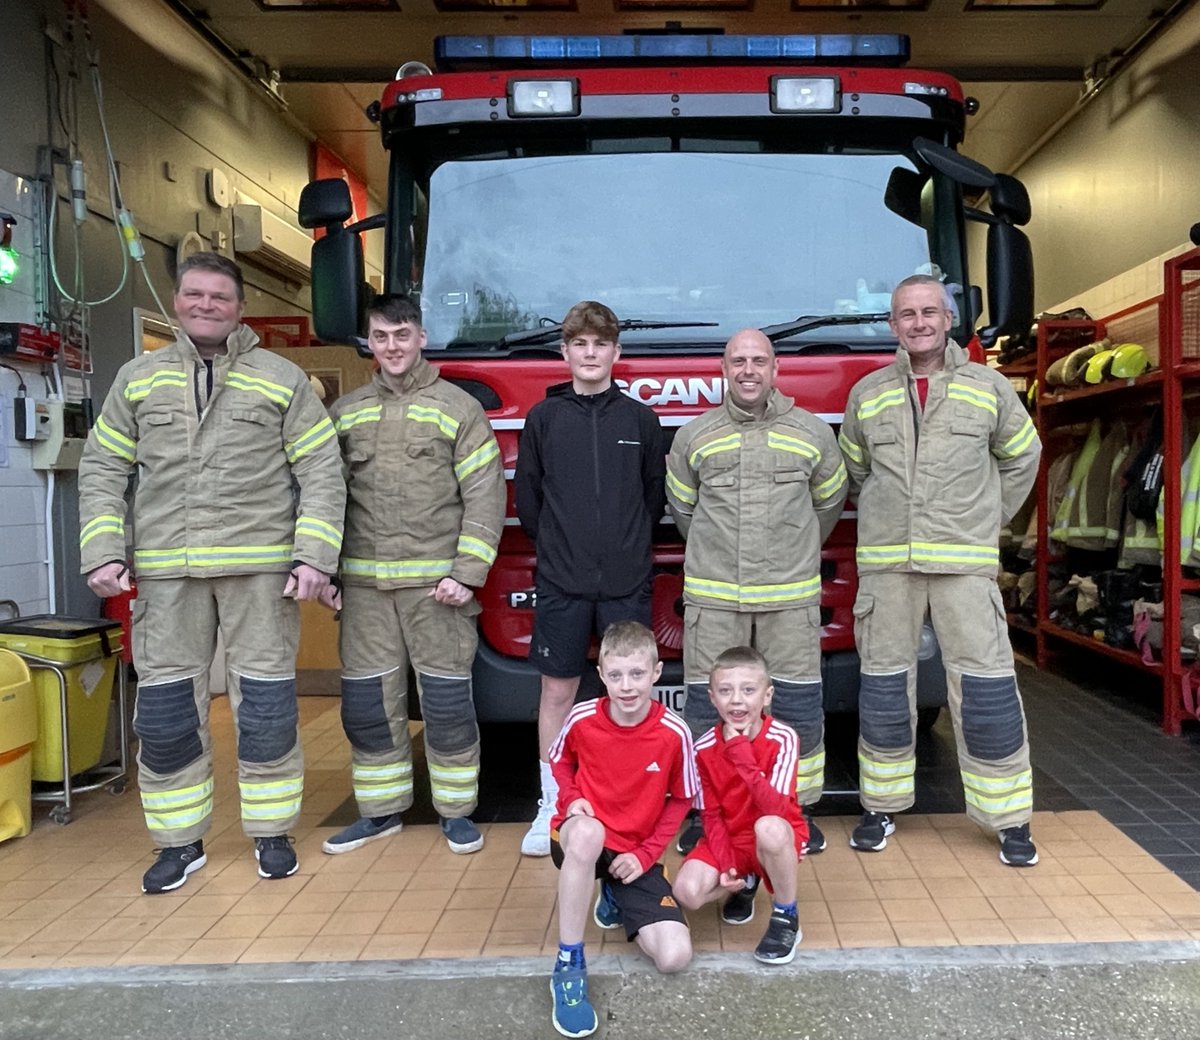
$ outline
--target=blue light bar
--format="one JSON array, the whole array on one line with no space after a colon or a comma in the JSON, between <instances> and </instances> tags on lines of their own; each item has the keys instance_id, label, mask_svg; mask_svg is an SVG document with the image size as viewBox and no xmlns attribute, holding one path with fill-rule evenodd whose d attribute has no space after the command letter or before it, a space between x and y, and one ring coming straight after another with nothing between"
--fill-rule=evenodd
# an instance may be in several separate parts
<instances>
[{"instance_id":1,"label":"blue light bar","mask_svg":"<svg viewBox=\"0 0 1200 1040\"><path fill-rule=\"evenodd\" d=\"M548 66L597 65L616 66L693 63L734 64L824 64L901 66L910 56L909 36L901 34L705 35L654 34L609 36L443 36L435 38L435 62L440 71L488 70Z\"/></svg>"}]
</instances>

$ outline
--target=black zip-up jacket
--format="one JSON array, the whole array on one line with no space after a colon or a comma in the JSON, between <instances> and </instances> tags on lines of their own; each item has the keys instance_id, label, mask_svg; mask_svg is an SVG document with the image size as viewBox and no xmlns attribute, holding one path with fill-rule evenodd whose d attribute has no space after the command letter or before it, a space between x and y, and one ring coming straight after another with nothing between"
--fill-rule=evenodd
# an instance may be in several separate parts
<instances>
[{"instance_id":1,"label":"black zip-up jacket","mask_svg":"<svg viewBox=\"0 0 1200 1040\"><path fill-rule=\"evenodd\" d=\"M569 382L549 387L546 398L530 409L520 442L514 482L516 507L523 529L536 546L539 578L570 595L591 599L615 599L632 593L651 578L651 533L663 515L665 502L665 449L661 425L651 408L626 396L614 385L598 395L577 395Z\"/></svg>"}]
</instances>

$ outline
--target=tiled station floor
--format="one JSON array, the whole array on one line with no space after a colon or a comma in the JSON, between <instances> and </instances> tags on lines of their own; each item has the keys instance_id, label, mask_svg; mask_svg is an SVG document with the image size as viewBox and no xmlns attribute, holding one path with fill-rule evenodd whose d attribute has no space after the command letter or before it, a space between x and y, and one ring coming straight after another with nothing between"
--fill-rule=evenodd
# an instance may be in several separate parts
<instances>
[{"instance_id":1,"label":"tiled station floor","mask_svg":"<svg viewBox=\"0 0 1200 1040\"><path fill-rule=\"evenodd\" d=\"M452 856L434 825L417 823L394 837L335 858L321 853L320 843L348 817L349 758L335 698L303 697L300 704L307 764L304 814L296 835L301 870L289 880L258 879L250 842L240 832L227 701L213 702L218 784L213 828L205 844L209 863L176 892L150 897L140 894L140 876L153 858L134 787L116 798L102 791L78 796L74 821L64 827L48 821L45 806L36 804L33 834L0 844L0 969L550 955L556 946L553 917L556 873L549 861L521 858L522 823L485 823L486 848L475 856ZM1033 828L1042 859L1034 869L1018 870L1000 864L995 842L953 811L905 815L884 853L864 856L847 847L853 815L821 817L829 849L801 864L799 897L805 949L1200 939L1200 894L1183 878L1198 860L1182 856L1186 843L1163 850L1176 856L1174 871L1096 811L1082 807L1078 797L1049 781L1047 803L1058 811L1036 811ZM695 947L702 951L749 951L760 937L764 915L745 928L723 926L712 906L691 917ZM1024 680L1033 739L1060 714L1079 718L1055 697L1055 683ZM589 924L592 956L631 951L619 933L601 933ZM1147 815L1128 823L1136 798L1126 789L1125 827L1172 827ZM1162 745L1188 767L1200 753L1185 740ZM1163 740L1148 720L1132 719L1141 737L1153 744ZM1085 725L1117 710L1096 699ZM827 799L828 805L853 812L852 799ZM1085 772L1090 760L1071 758L1067 765ZM938 723L945 744L949 721Z\"/></svg>"}]
</instances>

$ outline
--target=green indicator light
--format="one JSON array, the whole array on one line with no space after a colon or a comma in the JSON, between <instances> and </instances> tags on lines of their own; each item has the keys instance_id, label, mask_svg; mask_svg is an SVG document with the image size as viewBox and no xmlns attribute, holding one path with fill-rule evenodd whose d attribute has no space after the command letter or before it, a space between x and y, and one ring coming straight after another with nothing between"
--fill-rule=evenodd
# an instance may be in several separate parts
<instances>
[{"instance_id":1,"label":"green indicator light","mask_svg":"<svg viewBox=\"0 0 1200 1040\"><path fill-rule=\"evenodd\" d=\"M9 285L13 283L19 270L19 265L16 251L9 246L0 247L0 284Z\"/></svg>"}]
</instances>

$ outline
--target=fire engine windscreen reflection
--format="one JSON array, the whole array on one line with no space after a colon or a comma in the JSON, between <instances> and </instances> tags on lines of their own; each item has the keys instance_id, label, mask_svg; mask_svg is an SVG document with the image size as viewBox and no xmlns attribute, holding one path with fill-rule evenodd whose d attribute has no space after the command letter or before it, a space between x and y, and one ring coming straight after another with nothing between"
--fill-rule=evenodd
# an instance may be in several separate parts
<instances>
[{"instance_id":1,"label":"fire engine windscreen reflection","mask_svg":"<svg viewBox=\"0 0 1200 1040\"><path fill-rule=\"evenodd\" d=\"M895 155L812 155L675 153L600 154L445 163L436 170L429 185L427 248L421 295L430 346L488 344L513 331L536 327L542 319L558 321L575 302L591 298L607 303L622 319L717 322L719 326L625 334L622 342L723 341L737 328L784 322L801 315L885 312L893 285L911 273L929 270L929 235L884 207L889 172L908 161ZM889 335L885 325L814 330L807 337L837 340Z\"/></svg>"}]
</instances>

